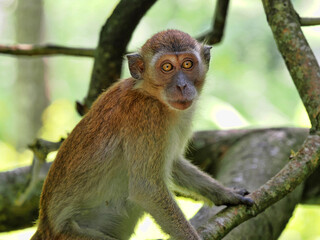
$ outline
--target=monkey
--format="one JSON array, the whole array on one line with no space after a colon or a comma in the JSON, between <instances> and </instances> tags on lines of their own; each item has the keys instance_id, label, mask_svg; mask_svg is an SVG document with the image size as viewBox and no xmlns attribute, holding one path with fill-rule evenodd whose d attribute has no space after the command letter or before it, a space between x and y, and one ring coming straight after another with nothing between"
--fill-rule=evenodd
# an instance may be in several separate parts
<instances>
[{"instance_id":1,"label":"monkey","mask_svg":"<svg viewBox=\"0 0 320 240\"><path fill-rule=\"evenodd\" d=\"M117 82L99 96L90 109L62 144L45 180L40 200L40 208L38 228L31 240L67 240L71 239L88 240L125 240L130 238L138 221L145 212L149 213L170 237L177 240L198 240L202 238L185 217L173 198L173 191L186 193L204 201L219 205L232 205L243 204L251 206L254 200L244 195L248 194L247 190L227 188L184 158L184 152L192 133L191 128L192 120L210 62L210 51L211 47L198 42L188 34L178 30L166 30L153 35L138 52L127 55L131 77Z\"/></svg>"}]
</instances>

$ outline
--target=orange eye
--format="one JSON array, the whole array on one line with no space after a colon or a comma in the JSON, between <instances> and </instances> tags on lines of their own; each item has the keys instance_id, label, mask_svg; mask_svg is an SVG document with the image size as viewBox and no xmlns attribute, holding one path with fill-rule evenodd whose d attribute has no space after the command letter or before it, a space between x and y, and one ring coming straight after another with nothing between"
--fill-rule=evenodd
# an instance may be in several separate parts
<instances>
[{"instance_id":1,"label":"orange eye","mask_svg":"<svg viewBox=\"0 0 320 240\"><path fill-rule=\"evenodd\" d=\"M169 63L166 63L162 65L162 70L166 72L168 72L172 70L173 69L173 65Z\"/></svg>"},{"instance_id":2,"label":"orange eye","mask_svg":"<svg viewBox=\"0 0 320 240\"><path fill-rule=\"evenodd\" d=\"M182 67L185 69L189 69L193 66L193 62L189 60L187 60L183 62Z\"/></svg>"}]
</instances>

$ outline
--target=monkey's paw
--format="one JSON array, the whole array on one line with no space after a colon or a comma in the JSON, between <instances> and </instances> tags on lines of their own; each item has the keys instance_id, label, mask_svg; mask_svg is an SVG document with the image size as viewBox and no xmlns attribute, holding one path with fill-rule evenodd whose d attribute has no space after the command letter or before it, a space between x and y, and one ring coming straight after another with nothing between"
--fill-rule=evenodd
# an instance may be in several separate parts
<instances>
[{"instance_id":1,"label":"monkey's paw","mask_svg":"<svg viewBox=\"0 0 320 240\"><path fill-rule=\"evenodd\" d=\"M215 202L215 205L228 205L226 206L243 204L246 205L251 206L255 203L254 202L251 198L245 196L249 194L249 192L245 189L241 188L239 189L235 188L233 189L227 189L222 195L222 199L219 199L218 203Z\"/></svg>"}]
</instances>

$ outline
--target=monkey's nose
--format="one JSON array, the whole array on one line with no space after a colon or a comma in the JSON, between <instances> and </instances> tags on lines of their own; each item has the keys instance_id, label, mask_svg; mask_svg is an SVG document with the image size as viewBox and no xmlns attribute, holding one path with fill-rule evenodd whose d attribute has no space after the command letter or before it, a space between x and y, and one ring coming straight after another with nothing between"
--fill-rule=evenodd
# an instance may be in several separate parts
<instances>
[{"instance_id":1,"label":"monkey's nose","mask_svg":"<svg viewBox=\"0 0 320 240\"><path fill-rule=\"evenodd\" d=\"M187 86L186 84L179 84L175 86L177 87L176 88L182 93L184 93Z\"/></svg>"}]
</instances>

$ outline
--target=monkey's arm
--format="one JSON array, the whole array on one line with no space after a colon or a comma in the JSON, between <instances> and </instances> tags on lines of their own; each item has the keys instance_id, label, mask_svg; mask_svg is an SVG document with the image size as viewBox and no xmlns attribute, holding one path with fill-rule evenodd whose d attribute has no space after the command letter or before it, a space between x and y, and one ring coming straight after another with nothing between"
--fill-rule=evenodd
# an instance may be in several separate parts
<instances>
[{"instance_id":1,"label":"monkey's arm","mask_svg":"<svg viewBox=\"0 0 320 240\"><path fill-rule=\"evenodd\" d=\"M179 159L174 162L173 166L172 175L174 183L177 186L188 191L196 194L202 196L211 201L216 205L236 205L238 204L253 205L253 200L247 197L243 196L249 192L243 189L231 189L227 188L222 185L217 181L205 173L200 170L195 166L181 156Z\"/></svg>"},{"instance_id":2,"label":"monkey's arm","mask_svg":"<svg viewBox=\"0 0 320 240\"><path fill-rule=\"evenodd\" d=\"M138 144L130 146L130 154L127 155L129 168L129 200L147 212L151 214L164 231L169 234L173 239L180 240L199 240L201 239L194 228L192 226L185 218L183 214L174 200L171 193L166 186L166 179L163 166L166 160L161 151L154 146L150 146L150 144L143 144L144 141L137 140ZM147 154L148 147L152 147L155 151L151 153Z\"/></svg>"},{"instance_id":3,"label":"monkey's arm","mask_svg":"<svg viewBox=\"0 0 320 240\"><path fill-rule=\"evenodd\" d=\"M172 197L171 194L163 182L154 182L149 180L141 179L135 179L130 185L130 199L142 208L147 212L151 214L156 221L166 233L168 233L173 239L180 240L199 240L201 239L194 228L191 225L185 218L183 214Z\"/></svg>"}]
</instances>

